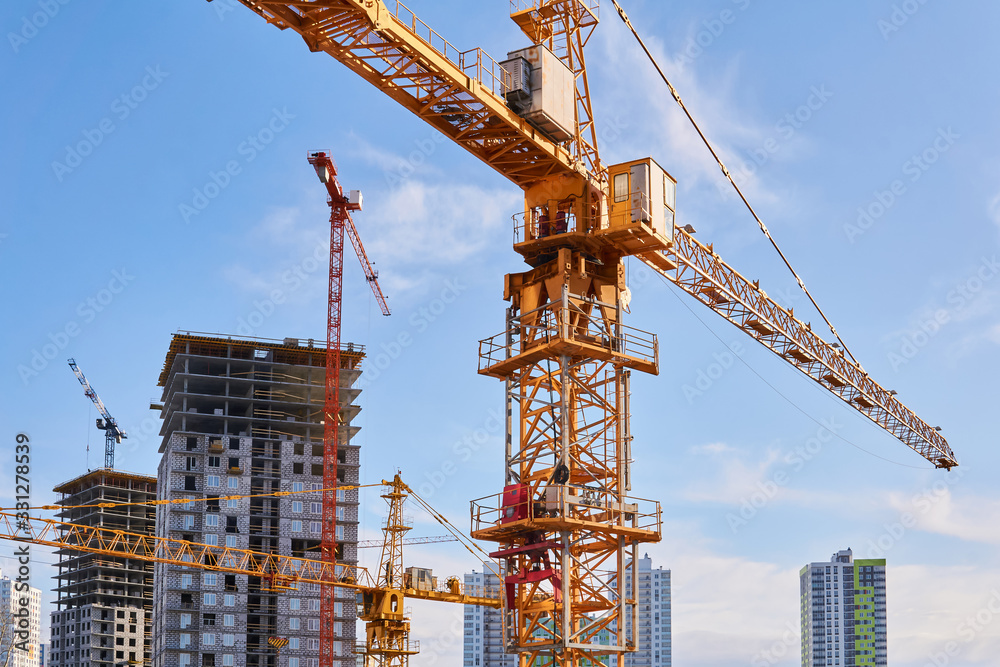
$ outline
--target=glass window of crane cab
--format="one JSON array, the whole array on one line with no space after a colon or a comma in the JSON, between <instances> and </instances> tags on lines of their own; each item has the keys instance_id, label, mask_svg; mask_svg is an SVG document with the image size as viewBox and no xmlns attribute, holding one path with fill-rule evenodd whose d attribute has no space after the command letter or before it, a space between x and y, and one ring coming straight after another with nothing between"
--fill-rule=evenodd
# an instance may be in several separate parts
<instances>
[{"instance_id":1,"label":"glass window of crane cab","mask_svg":"<svg viewBox=\"0 0 1000 667\"><path fill-rule=\"evenodd\" d=\"M625 201L629 198L628 172L624 172L614 176L613 184L614 196L614 202L617 203Z\"/></svg>"},{"instance_id":2,"label":"glass window of crane cab","mask_svg":"<svg viewBox=\"0 0 1000 667\"><path fill-rule=\"evenodd\" d=\"M673 211L675 210L676 184L670 177L664 174L663 178L664 206Z\"/></svg>"}]
</instances>

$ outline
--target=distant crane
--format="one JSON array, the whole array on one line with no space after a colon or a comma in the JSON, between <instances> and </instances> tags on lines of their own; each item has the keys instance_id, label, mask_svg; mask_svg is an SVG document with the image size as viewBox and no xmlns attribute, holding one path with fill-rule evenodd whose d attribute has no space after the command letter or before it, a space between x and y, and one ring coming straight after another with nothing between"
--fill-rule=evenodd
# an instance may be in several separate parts
<instances>
[{"instance_id":1,"label":"distant crane","mask_svg":"<svg viewBox=\"0 0 1000 667\"><path fill-rule=\"evenodd\" d=\"M120 442L128 436L118 425L116 421L110 414L98 395L78 366L73 358L69 358L68 364L83 387L85 395L92 400L102 417L96 420L97 428L104 431L106 440L104 468L111 470L114 466L114 454L115 444Z\"/></svg>"},{"instance_id":2,"label":"distant crane","mask_svg":"<svg viewBox=\"0 0 1000 667\"><path fill-rule=\"evenodd\" d=\"M338 485L338 423L340 419L340 396L339 391L341 358L340 354L344 239L345 231L361 263L367 280L384 316L391 314L377 279L377 273L370 263L350 214L362 210L362 197L360 191L354 190L346 194L337 178L337 166L326 151L315 151L308 154L308 161L327 190L331 224L328 303L326 366L325 377L323 475L321 559L330 565L343 558L336 540L336 498L335 489ZM321 590L320 613L320 662L323 667L332 667L336 636L334 623L335 595L334 586L326 586Z\"/></svg>"}]
</instances>

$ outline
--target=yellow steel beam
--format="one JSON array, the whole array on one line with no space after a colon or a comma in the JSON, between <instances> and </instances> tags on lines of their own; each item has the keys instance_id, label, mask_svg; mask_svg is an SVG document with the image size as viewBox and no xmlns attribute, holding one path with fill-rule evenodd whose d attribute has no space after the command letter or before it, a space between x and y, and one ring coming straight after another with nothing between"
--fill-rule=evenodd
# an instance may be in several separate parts
<instances>
[{"instance_id":1,"label":"yellow steel beam","mask_svg":"<svg viewBox=\"0 0 1000 667\"><path fill-rule=\"evenodd\" d=\"M364 568L356 565L336 564L311 559L215 546L112 529L81 525L0 511L0 539L37 544L67 550L169 564L185 567L252 576L272 580L281 587L302 583L330 585L362 591L379 590L374 577ZM449 592L431 592L406 590L405 597L496 607L500 607L500 599Z\"/></svg>"}]
</instances>

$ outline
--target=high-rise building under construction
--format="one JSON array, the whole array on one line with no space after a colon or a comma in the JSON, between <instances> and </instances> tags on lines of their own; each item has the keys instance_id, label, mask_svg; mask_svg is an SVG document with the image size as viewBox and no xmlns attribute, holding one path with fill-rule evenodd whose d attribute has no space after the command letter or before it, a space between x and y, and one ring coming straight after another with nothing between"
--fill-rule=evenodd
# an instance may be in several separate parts
<instances>
[{"instance_id":1,"label":"high-rise building under construction","mask_svg":"<svg viewBox=\"0 0 1000 667\"><path fill-rule=\"evenodd\" d=\"M57 551L56 610L51 613L51 642L49 664L53 667L113 667L123 664L149 664L151 653L151 615L153 599L153 563L107 554L100 555L63 548ZM58 519L69 524L120 530L141 535L154 535L154 507L146 503L156 498L156 478L112 469L97 469L56 486L54 492L60 494Z\"/></svg>"},{"instance_id":2,"label":"high-rise building under construction","mask_svg":"<svg viewBox=\"0 0 1000 667\"><path fill-rule=\"evenodd\" d=\"M192 503L158 505L156 519L158 536L291 556L320 558L326 345L296 339L272 340L174 333L158 383L163 389L158 498L191 499ZM304 585L292 590L274 588L258 578L157 564L154 579L155 590L152 664L156 667L318 667L320 630L320 585ZM363 349L348 343L341 351L337 464L338 485L356 485L359 478L359 448L352 445L359 390L353 387L360 375ZM337 562L357 563L358 490L337 491ZM335 655L342 666L354 665L355 597L352 590L338 589L334 610ZM270 638L288 639L279 655ZM260 496L279 491L294 493L288 497Z\"/></svg>"}]
</instances>

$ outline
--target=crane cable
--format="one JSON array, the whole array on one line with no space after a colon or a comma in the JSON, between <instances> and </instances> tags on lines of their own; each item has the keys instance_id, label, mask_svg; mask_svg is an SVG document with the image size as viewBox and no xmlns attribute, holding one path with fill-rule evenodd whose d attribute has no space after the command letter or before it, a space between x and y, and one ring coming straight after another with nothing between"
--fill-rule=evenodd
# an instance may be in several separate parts
<instances>
[{"instance_id":1,"label":"crane cable","mask_svg":"<svg viewBox=\"0 0 1000 667\"><path fill-rule=\"evenodd\" d=\"M668 79L632 24L628 16L616 0L612 1L619 15L630 30L663 81L669 89L673 97L685 114L712 155L726 177L758 224L760 228L793 276L802 290L816 309L840 344L844 352L860 369L860 364L850 351L832 323L820 307L807 288L804 282L794 269L777 244L764 223L757 214L688 109L683 102L678 92Z\"/></svg>"}]
</instances>

